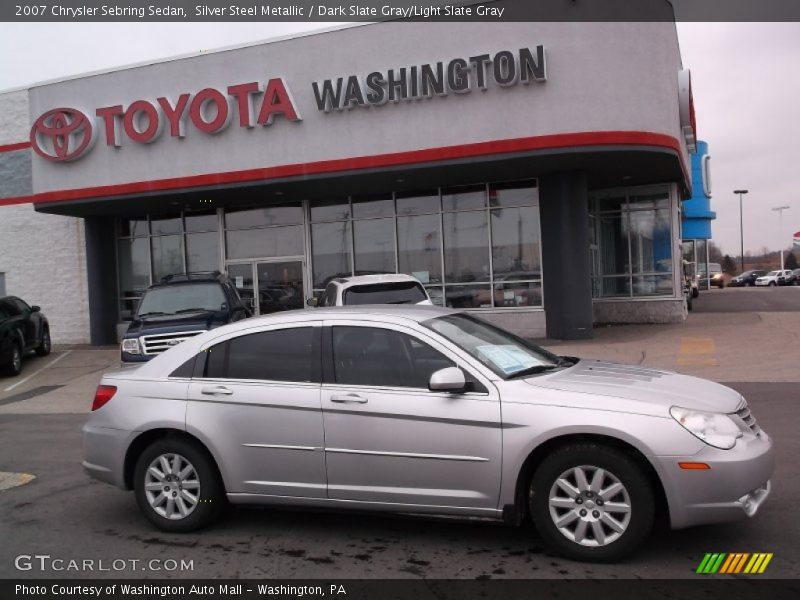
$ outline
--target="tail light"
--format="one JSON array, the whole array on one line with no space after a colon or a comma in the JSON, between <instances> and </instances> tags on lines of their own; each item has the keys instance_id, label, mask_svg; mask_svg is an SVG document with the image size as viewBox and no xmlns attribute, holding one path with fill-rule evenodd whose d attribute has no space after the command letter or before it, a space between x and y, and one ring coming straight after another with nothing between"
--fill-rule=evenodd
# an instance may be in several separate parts
<instances>
[{"instance_id":1,"label":"tail light","mask_svg":"<svg viewBox=\"0 0 800 600\"><path fill-rule=\"evenodd\" d=\"M103 406L113 397L117 390L117 386L102 385L98 385L91 410L93 411L97 410Z\"/></svg>"}]
</instances>

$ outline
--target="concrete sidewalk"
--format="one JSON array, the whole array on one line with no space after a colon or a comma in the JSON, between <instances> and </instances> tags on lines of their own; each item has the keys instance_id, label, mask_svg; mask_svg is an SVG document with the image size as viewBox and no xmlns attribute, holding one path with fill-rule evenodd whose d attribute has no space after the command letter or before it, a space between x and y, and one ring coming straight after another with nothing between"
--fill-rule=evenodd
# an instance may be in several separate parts
<instances>
[{"instance_id":1,"label":"concrete sidewalk","mask_svg":"<svg viewBox=\"0 0 800 600\"><path fill-rule=\"evenodd\" d=\"M607 360L614 362L667 369L720 382L800 382L800 312L756 312L752 313L717 313L691 314L686 322L678 324L652 325L623 325L595 328L593 339L581 341L536 340L539 344L558 354ZM0 378L0 414L89 413L96 386L103 372L119 368L119 351L116 346L101 348L85 347L56 348L50 356L42 358L34 357L26 359L22 375L16 378Z\"/></svg>"}]
</instances>

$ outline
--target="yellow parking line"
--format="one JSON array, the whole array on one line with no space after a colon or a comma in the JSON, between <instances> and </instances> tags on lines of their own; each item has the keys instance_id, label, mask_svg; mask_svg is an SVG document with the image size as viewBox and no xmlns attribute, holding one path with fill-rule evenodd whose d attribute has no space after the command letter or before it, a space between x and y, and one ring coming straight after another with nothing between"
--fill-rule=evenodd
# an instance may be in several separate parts
<instances>
[{"instance_id":1,"label":"yellow parking line","mask_svg":"<svg viewBox=\"0 0 800 600\"><path fill-rule=\"evenodd\" d=\"M679 352L676 361L678 365L709 366L718 366L718 361L716 355L715 341L711 338L705 337L682 337Z\"/></svg>"},{"instance_id":2,"label":"yellow parking line","mask_svg":"<svg viewBox=\"0 0 800 600\"><path fill-rule=\"evenodd\" d=\"M24 473L0 472L0 491L27 484L28 483L35 479L35 475Z\"/></svg>"}]
</instances>

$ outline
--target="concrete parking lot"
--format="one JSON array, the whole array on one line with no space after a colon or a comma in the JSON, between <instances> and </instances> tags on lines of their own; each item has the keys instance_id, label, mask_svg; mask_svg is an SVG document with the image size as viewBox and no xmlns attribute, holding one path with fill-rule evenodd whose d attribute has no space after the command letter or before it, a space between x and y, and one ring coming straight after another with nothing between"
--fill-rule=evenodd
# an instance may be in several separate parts
<instances>
[{"instance_id":1,"label":"concrete parking lot","mask_svg":"<svg viewBox=\"0 0 800 600\"><path fill-rule=\"evenodd\" d=\"M598 327L593 340L582 342L542 342L558 353L667 368L724 382L745 394L759 422L777 442L778 460L773 495L754 519L675 532L657 531L641 552L622 565L588 565L549 556L533 529L508 527L487 522L402 516L264 509L235 509L212 529L192 535L169 535L154 530L139 512L132 495L90 479L81 472L81 428L101 372L118 365L116 348L58 348L50 357L29 359L20 378L0 378L0 472L34 475L29 483L0 490L0 577L81 577L82 572L18 571L13 562L18 554L46 554L63 559L140 559L138 566L91 576L163 577L164 571L141 570L141 564L152 559L192 560L193 570L169 573L169 577L392 578L422 577L429 578L691 578L705 552L771 552L775 555L764 576L796 578L800 575L800 554L795 541L800 535L795 506L800 490L800 440L796 434L800 415L800 288L769 290L747 288L703 291L690 318L683 324ZM766 309L732 312L727 304L757 303L768 297Z\"/></svg>"}]
</instances>

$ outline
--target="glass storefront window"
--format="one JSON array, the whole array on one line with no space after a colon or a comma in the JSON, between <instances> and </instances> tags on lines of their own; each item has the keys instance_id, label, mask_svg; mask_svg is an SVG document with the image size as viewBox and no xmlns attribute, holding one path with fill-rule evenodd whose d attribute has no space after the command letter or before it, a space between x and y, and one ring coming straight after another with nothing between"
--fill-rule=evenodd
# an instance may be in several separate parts
<instances>
[{"instance_id":1,"label":"glass storefront window","mask_svg":"<svg viewBox=\"0 0 800 600\"><path fill-rule=\"evenodd\" d=\"M186 232L218 231L218 217L216 211L211 213L187 213L185 216L185 226Z\"/></svg>"},{"instance_id":2,"label":"glass storefront window","mask_svg":"<svg viewBox=\"0 0 800 600\"><path fill-rule=\"evenodd\" d=\"M303 211L300 203L290 204L251 209L225 210L225 225L226 229L262 227L277 225L298 225L303 223Z\"/></svg>"},{"instance_id":3,"label":"glass storefront window","mask_svg":"<svg viewBox=\"0 0 800 600\"><path fill-rule=\"evenodd\" d=\"M489 268L489 255L487 213L483 211L472 211L468 212L446 213L443 216L443 227L445 274L445 281L454 283L458 282L489 281L490 277Z\"/></svg>"},{"instance_id":4,"label":"glass storefront window","mask_svg":"<svg viewBox=\"0 0 800 600\"><path fill-rule=\"evenodd\" d=\"M147 236L149 232L148 222L146 218L141 219L121 219L120 236L123 237L138 237Z\"/></svg>"},{"instance_id":5,"label":"glass storefront window","mask_svg":"<svg viewBox=\"0 0 800 600\"><path fill-rule=\"evenodd\" d=\"M436 214L405 217L397 217L397 233L399 268L400 272L414 275L424 284L441 282L441 254L440 229L440 216Z\"/></svg>"},{"instance_id":6,"label":"glass storefront window","mask_svg":"<svg viewBox=\"0 0 800 600\"><path fill-rule=\"evenodd\" d=\"M673 271L672 208L668 190L644 193L632 187L628 195L621 192L600 192L590 199L591 214L590 218L593 279L593 296L614 298L619 297L674 296Z\"/></svg>"},{"instance_id":7,"label":"glass storefront window","mask_svg":"<svg viewBox=\"0 0 800 600\"><path fill-rule=\"evenodd\" d=\"M542 291L540 282L516 282L512 280L506 280L499 283L495 283L493 299L495 307L519 307L542 306Z\"/></svg>"},{"instance_id":8,"label":"glass storefront window","mask_svg":"<svg viewBox=\"0 0 800 600\"><path fill-rule=\"evenodd\" d=\"M319 201L315 201L311 203L310 212L310 217L312 221L329 221L344 220L350 218L350 205L348 199L343 199L330 199Z\"/></svg>"},{"instance_id":9,"label":"glass storefront window","mask_svg":"<svg viewBox=\"0 0 800 600\"><path fill-rule=\"evenodd\" d=\"M186 234L186 257L187 271L191 272L204 271L213 271L219 269L220 258L219 257L219 234L213 230L213 232L193 233Z\"/></svg>"},{"instance_id":10,"label":"glass storefront window","mask_svg":"<svg viewBox=\"0 0 800 600\"><path fill-rule=\"evenodd\" d=\"M304 250L303 231L303 225L296 225L251 229L230 230L226 232L226 250L228 259L253 258L302 255Z\"/></svg>"},{"instance_id":11,"label":"glass storefront window","mask_svg":"<svg viewBox=\"0 0 800 600\"><path fill-rule=\"evenodd\" d=\"M354 221L353 226L354 230L355 274L390 273L396 273L394 227L394 219L386 218Z\"/></svg>"},{"instance_id":12,"label":"glass storefront window","mask_svg":"<svg viewBox=\"0 0 800 600\"><path fill-rule=\"evenodd\" d=\"M153 235L172 234L178 234L182 232L182 227L181 216L172 216L168 217L151 217L151 232Z\"/></svg>"},{"instance_id":13,"label":"glass storefront window","mask_svg":"<svg viewBox=\"0 0 800 600\"><path fill-rule=\"evenodd\" d=\"M394 204L391 196L381 195L372 196L353 198L352 206L353 216L354 219L361 218L385 217L394 215Z\"/></svg>"},{"instance_id":14,"label":"glass storefront window","mask_svg":"<svg viewBox=\"0 0 800 600\"><path fill-rule=\"evenodd\" d=\"M313 288L324 288L329 280L336 277L352 276L351 255L351 237L350 222L343 222L323 223L311 224L312 261L313 265Z\"/></svg>"},{"instance_id":15,"label":"glass storefront window","mask_svg":"<svg viewBox=\"0 0 800 600\"><path fill-rule=\"evenodd\" d=\"M398 215L408 215L432 213L438 213L440 210L440 204L438 191L434 190L429 192L416 193L412 195L399 194L396 198L397 212Z\"/></svg>"},{"instance_id":16,"label":"glass storefront window","mask_svg":"<svg viewBox=\"0 0 800 600\"><path fill-rule=\"evenodd\" d=\"M159 236L151 238L152 259L152 272L154 281L159 281L165 276L184 272L183 242L181 235L169 235L167 236Z\"/></svg>"},{"instance_id":17,"label":"glass storefront window","mask_svg":"<svg viewBox=\"0 0 800 600\"><path fill-rule=\"evenodd\" d=\"M512 276L516 279L541 279L539 236L539 213L535 207L521 207L491 210L492 242L492 262L495 279L499 276Z\"/></svg>"},{"instance_id":18,"label":"glass storefront window","mask_svg":"<svg viewBox=\"0 0 800 600\"><path fill-rule=\"evenodd\" d=\"M442 210L447 211L465 210L481 208L486 207L486 188L483 184L479 186L469 186L442 190Z\"/></svg>"},{"instance_id":19,"label":"glass storefront window","mask_svg":"<svg viewBox=\"0 0 800 600\"><path fill-rule=\"evenodd\" d=\"M487 285L449 285L445 287L445 298L446 306L452 308L488 308L492 306L492 301L491 286Z\"/></svg>"},{"instance_id":20,"label":"glass storefront window","mask_svg":"<svg viewBox=\"0 0 800 600\"><path fill-rule=\"evenodd\" d=\"M491 207L505 207L531 205L538 203L538 196L536 191L536 187L531 185L520 187L520 184L508 184L504 185L493 185L489 187L489 202Z\"/></svg>"},{"instance_id":21,"label":"glass storefront window","mask_svg":"<svg viewBox=\"0 0 800 600\"><path fill-rule=\"evenodd\" d=\"M139 296L150 284L149 245L147 237L137 239L120 239L118 243L120 290L122 297Z\"/></svg>"}]
</instances>

